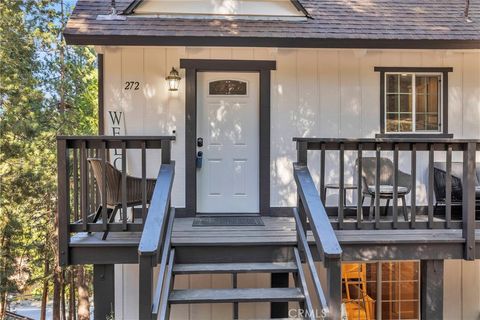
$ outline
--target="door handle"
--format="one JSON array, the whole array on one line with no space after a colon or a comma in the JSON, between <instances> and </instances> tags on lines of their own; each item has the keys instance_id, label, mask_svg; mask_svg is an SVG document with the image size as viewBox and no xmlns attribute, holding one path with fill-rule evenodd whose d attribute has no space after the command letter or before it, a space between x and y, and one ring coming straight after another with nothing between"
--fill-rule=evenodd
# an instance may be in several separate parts
<instances>
[{"instance_id":1,"label":"door handle","mask_svg":"<svg viewBox=\"0 0 480 320\"><path fill-rule=\"evenodd\" d=\"M197 169L201 169L202 167L203 157L203 153L202 151L198 151L196 157L196 167Z\"/></svg>"},{"instance_id":2,"label":"door handle","mask_svg":"<svg viewBox=\"0 0 480 320\"><path fill-rule=\"evenodd\" d=\"M197 147L203 147L203 139L204 138L201 137L197 138Z\"/></svg>"}]
</instances>

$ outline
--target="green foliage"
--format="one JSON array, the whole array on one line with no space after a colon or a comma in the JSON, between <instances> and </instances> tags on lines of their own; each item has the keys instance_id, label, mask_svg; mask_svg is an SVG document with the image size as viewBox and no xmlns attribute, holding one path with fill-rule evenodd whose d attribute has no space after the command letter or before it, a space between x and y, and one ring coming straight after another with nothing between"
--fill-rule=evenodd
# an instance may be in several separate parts
<instances>
[{"instance_id":1,"label":"green foliage","mask_svg":"<svg viewBox=\"0 0 480 320\"><path fill-rule=\"evenodd\" d=\"M56 205L56 135L61 134L94 134L97 129L97 88L96 55L91 47L66 47L61 34L71 8L65 8L61 0L1 0L0 5L0 117L0 238L1 242L0 263L0 294L20 292L41 287L44 277L44 263L46 258L55 266L56 234L55 225Z\"/></svg>"}]
</instances>

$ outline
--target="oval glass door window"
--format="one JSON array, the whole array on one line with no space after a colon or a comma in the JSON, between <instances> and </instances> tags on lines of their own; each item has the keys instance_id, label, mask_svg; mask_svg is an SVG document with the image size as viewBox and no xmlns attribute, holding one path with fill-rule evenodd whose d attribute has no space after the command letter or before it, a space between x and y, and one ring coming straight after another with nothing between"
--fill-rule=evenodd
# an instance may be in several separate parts
<instances>
[{"instance_id":1,"label":"oval glass door window","mask_svg":"<svg viewBox=\"0 0 480 320\"><path fill-rule=\"evenodd\" d=\"M209 95L247 95L247 83L243 81L235 80L216 80L218 81L213 81L209 83Z\"/></svg>"}]
</instances>

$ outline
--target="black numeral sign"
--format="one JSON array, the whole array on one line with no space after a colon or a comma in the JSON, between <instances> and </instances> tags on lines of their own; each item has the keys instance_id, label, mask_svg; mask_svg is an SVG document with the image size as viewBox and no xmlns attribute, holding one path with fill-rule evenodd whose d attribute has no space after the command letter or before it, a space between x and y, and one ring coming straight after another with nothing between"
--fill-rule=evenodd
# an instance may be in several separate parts
<instances>
[{"instance_id":1,"label":"black numeral sign","mask_svg":"<svg viewBox=\"0 0 480 320\"><path fill-rule=\"evenodd\" d=\"M135 81L126 81L125 84L125 90L139 90L140 84L139 82Z\"/></svg>"}]
</instances>

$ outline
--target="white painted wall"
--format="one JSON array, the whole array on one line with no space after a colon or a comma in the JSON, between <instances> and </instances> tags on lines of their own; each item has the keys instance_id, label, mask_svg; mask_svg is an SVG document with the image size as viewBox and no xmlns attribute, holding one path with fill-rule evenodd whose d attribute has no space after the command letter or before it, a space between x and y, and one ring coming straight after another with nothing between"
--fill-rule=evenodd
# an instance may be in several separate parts
<instances>
[{"instance_id":1,"label":"white painted wall","mask_svg":"<svg viewBox=\"0 0 480 320\"><path fill-rule=\"evenodd\" d=\"M295 146L291 138L295 136L314 137L343 137L348 138L373 137L380 131L379 74L373 70L374 66L392 66L453 67L454 71L449 75L449 131L457 138L480 138L480 52L430 51L328 50L249 48L185 48L135 47L113 48L103 48L105 56L105 110L124 110L126 122L125 135L156 135L171 134L174 129L177 133L177 140L174 144L172 156L176 161L176 175L173 192L173 205L183 207L185 202L184 195L184 106L185 86L183 78L178 92L170 92L164 79L173 65L179 70L179 58L229 59L268 59L277 61L277 70L272 72L271 183L271 206L293 206L296 200L291 164L295 159ZM427 155L420 152L418 162L417 204L425 203L426 193L426 167ZM336 153L327 153L327 182L338 182L337 158ZM347 152L346 181L353 181L353 169L356 155ZM158 169L157 154L152 150L148 171L150 176L155 176ZM311 152L310 163L314 179L318 181L318 153ZM123 91L125 81L140 81L140 91ZM129 159L129 170L139 173L139 155ZM400 158L400 170L410 171L409 155ZM335 205L336 194L327 197L327 205ZM440 160L444 155L437 152L435 160ZM106 123L109 124L109 117L106 113ZM459 153L453 157L462 157Z\"/></svg>"},{"instance_id":2,"label":"white painted wall","mask_svg":"<svg viewBox=\"0 0 480 320\"><path fill-rule=\"evenodd\" d=\"M271 206L291 206L295 204L296 196L291 167L295 157L294 136L315 137L373 137L380 131L379 74L373 71L374 66L439 67L453 67L454 71L449 74L449 131L457 138L480 138L480 52L430 51L278 49L262 48L213 48L109 47L99 49L105 54L105 111L120 110L125 112L125 135L167 135L176 129L177 141L173 143L172 156L176 163L176 175L173 190L173 206L183 207L185 203L184 194L185 167L184 158L184 108L185 84L183 79L178 92L169 92L164 78L173 66L179 69L179 58L228 59L265 59L277 61L277 70L272 72L271 151ZM445 319L478 319L480 302L480 262L447 261L445 267ZM138 312L138 267L117 265L116 270L116 319L135 319ZM175 319L223 319L231 310L229 305L199 305L175 307L172 314ZM230 280L225 276L185 276L177 278L177 286L185 288L201 285L216 287L230 286ZM426 155L419 153L417 191L418 203L425 203ZM241 306L240 312L241 318L267 318L269 310L267 304ZM239 282L243 286L268 286L270 281L266 275L244 275ZM337 182L336 154L327 154L327 182ZM148 175L154 177L158 170L160 152L149 150ZM139 174L139 156L132 152L127 154L129 172ZM346 179L351 181L356 155L347 152ZM314 179L318 181L318 155L311 152L310 163ZM140 91L123 91L125 81L140 81ZM400 156L400 169L410 172L409 158ZM335 205L336 194L327 197L327 205ZM106 127L106 133L110 132L112 127ZM104 122L109 124L108 113ZM437 153L436 160L443 156Z\"/></svg>"}]
</instances>

